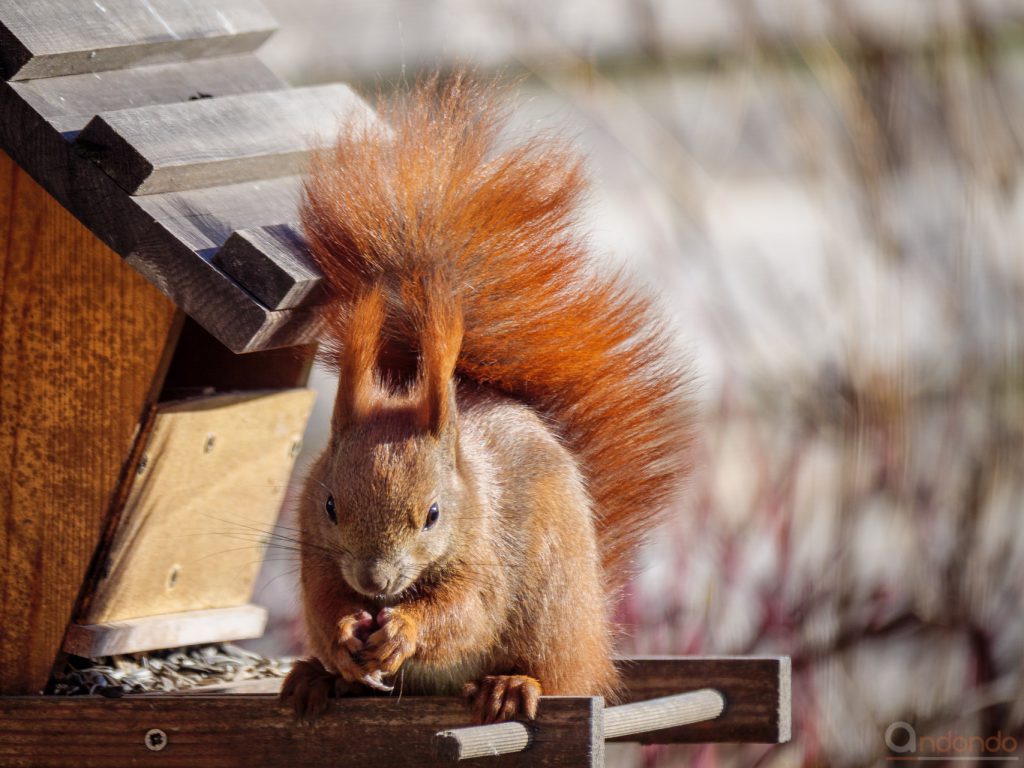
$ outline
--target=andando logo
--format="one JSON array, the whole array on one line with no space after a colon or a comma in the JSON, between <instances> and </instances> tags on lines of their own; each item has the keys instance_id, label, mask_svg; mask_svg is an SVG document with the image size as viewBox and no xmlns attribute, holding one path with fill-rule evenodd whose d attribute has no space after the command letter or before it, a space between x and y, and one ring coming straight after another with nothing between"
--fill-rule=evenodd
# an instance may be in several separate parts
<instances>
[{"instance_id":1,"label":"andando logo","mask_svg":"<svg viewBox=\"0 0 1024 768\"><path fill-rule=\"evenodd\" d=\"M889 725L884 734L885 744L894 755L889 757L889 761L933 760L937 759L958 760L975 760L981 757L989 761L1019 761L1020 757L1014 754L1020 745L1016 738L998 731L993 735L985 737L960 734L951 729L939 736L918 736L914 726L904 721L896 721Z\"/></svg>"}]
</instances>

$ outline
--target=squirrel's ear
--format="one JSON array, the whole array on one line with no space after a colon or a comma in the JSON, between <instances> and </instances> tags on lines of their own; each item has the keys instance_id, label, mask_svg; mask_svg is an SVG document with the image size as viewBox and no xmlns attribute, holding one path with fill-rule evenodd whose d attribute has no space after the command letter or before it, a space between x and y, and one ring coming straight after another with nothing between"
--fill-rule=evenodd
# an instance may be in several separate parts
<instances>
[{"instance_id":1,"label":"squirrel's ear","mask_svg":"<svg viewBox=\"0 0 1024 768\"><path fill-rule=\"evenodd\" d=\"M420 329L420 339L419 402L417 410L421 427L438 436L454 416L454 398L451 392L451 384L462 342L463 332L463 318L460 304L450 297L434 296L429 302L425 321Z\"/></svg>"},{"instance_id":2,"label":"squirrel's ear","mask_svg":"<svg viewBox=\"0 0 1024 768\"><path fill-rule=\"evenodd\" d=\"M357 299L352 307L343 339L339 368L339 385L333 420L334 429L338 429L358 423L368 415L377 392L376 367L381 341L381 336L385 313L384 299L379 287L375 287Z\"/></svg>"}]
</instances>

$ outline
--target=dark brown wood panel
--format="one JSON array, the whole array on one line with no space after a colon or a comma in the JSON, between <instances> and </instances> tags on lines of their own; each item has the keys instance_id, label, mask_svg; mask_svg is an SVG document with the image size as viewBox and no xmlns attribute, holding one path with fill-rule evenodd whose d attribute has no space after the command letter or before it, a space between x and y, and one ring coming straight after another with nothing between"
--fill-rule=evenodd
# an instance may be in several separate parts
<instances>
[{"instance_id":1,"label":"dark brown wood panel","mask_svg":"<svg viewBox=\"0 0 1024 768\"><path fill-rule=\"evenodd\" d=\"M334 700L328 713L313 725L293 723L288 711L271 696L239 695L208 696L160 694L109 699L98 697L0 697L0 766L97 766L147 765L260 768L286 766L393 767L444 765L436 756L434 735L442 730L469 724L469 713L462 702L453 698L398 696ZM532 746L523 753L465 761L460 765L493 768L603 766L603 742L599 737L602 710L600 699L581 697L542 697ZM152 745L161 747L157 752L147 747L147 734Z\"/></svg>"},{"instance_id":2,"label":"dark brown wood panel","mask_svg":"<svg viewBox=\"0 0 1024 768\"><path fill-rule=\"evenodd\" d=\"M618 661L626 688L625 701L640 701L703 688L713 688L722 693L726 700L725 711L716 720L616 739L645 743L689 743L712 742L778 743L790 740L790 662L788 657L640 657Z\"/></svg>"},{"instance_id":3,"label":"dark brown wood panel","mask_svg":"<svg viewBox=\"0 0 1024 768\"><path fill-rule=\"evenodd\" d=\"M305 239L298 227L292 223L235 231L214 255L213 262L272 310L314 304L324 297L322 273L309 256Z\"/></svg>"},{"instance_id":4,"label":"dark brown wood panel","mask_svg":"<svg viewBox=\"0 0 1024 768\"><path fill-rule=\"evenodd\" d=\"M234 354L191 318L186 318L171 364L165 379L161 400L179 399L197 394L258 389L276 389L305 386L316 350L315 346L291 347L254 352L243 355Z\"/></svg>"},{"instance_id":5,"label":"dark brown wood panel","mask_svg":"<svg viewBox=\"0 0 1024 768\"><path fill-rule=\"evenodd\" d=\"M147 405L155 399L179 323L173 305L87 230L6 156L0 153L0 432L0 509L4 533L0 555L0 614L0 692L13 693L38 691L46 684Z\"/></svg>"},{"instance_id":6,"label":"dark brown wood panel","mask_svg":"<svg viewBox=\"0 0 1024 768\"><path fill-rule=\"evenodd\" d=\"M280 89L284 82L253 54L210 60L149 66L123 70L55 77L11 83L11 88L65 137L72 138L98 113L135 107L220 97L227 95Z\"/></svg>"},{"instance_id":7,"label":"dark brown wood panel","mask_svg":"<svg viewBox=\"0 0 1024 768\"><path fill-rule=\"evenodd\" d=\"M0 4L0 67L4 79L29 79L119 69L126 67L246 53L254 50L266 40L275 28L274 20L258 0L210 0L206 2L183 2L179 0L27 0Z\"/></svg>"},{"instance_id":8,"label":"dark brown wood panel","mask_svg":"<svg viewBox=\"0 0 1024 768\"><path fill-rule=\"evenodd\" d=\"M77 139L79 149L97 162L127 192L138 195L192 189L300 173L311 149L320 144L332 141L343 121L369 122L373 112L351 89L340 83L124 109L100 114L87 125Z\"/></svg>"}]
</instances>

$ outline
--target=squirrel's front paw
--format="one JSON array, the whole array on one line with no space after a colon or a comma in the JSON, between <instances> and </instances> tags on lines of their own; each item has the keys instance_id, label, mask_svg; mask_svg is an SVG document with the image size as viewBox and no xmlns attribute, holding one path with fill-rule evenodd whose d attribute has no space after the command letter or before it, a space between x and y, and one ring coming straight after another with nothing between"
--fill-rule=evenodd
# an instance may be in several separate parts
<instances>
[{"instance_id":1,"label":"squirrel's front paw","mask_svg":"<svg viewBox=\"0 0 1024 768\"><path fill-rule=\"evenodd\" d=\"M388 676L395 674L404 662L415 653L418 642L418 625L401 610L396 608L385 608L377 615L377 623L380 628L369 637L360 656L367 671L373 674Z\"/></svg>"},{"instance_id":2,"label":"squirrel's front paw","mask_svg":"<svg viewBox=\"0 0 1024 768\"><path fill-rule=\"evenodd\" d=\"M365 642L373 626L373 618L365 611L342 617L338 622L336 632L332 642L330 663L345 682L366 682L368 671L361 662L361 656L365 647Z\"/></svg>"},{"instance_id":3,"label":"squirrel's front paw","mask_svg":"<svg viewBox=\"0 0 1024 768\"><path fill-rule=\"evenodd\" d=\"M463 694L473 710L475 721L480 724L501 722L522 717L535 720L541 690L541 686L538 680L524 675L496 675L483 677L480 681L466 683Z\"/></svg>"},{"instance_id":4,"label":"squirrel's front paw","mask_svg":"<svg viewBox=\"0 0 1024 768\"><path fill-rule=\"evenodd\" d=\"M296 718L312 720L321 715L327 708L329 698L349 694L351 686L337 675L328 671L318 659L309 659L296 661L284 682L280 694L281 703L291 706Z\"/></svg>"}]
</instances>

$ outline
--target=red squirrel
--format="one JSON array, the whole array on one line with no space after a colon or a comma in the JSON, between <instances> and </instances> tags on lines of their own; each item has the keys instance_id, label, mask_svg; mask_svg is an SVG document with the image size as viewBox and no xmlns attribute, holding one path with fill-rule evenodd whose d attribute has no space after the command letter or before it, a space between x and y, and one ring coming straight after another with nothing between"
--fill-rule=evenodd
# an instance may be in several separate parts
<instances>
[{"instance_id":1,"label":"red squirrel","mask_svg":"<svg viewBox=\"0 0 1024 768\"><path fill-rule=\"evenodd\" d=\"M315 155L305 182L302 221L309 248L328 285L323 349L340 373L329 445L310 472L300 509L301 579L311 658L296 664L281 692L300 717L317 715L331 697L399 686L406 693L461 694L469 700L477 723L536 716L540 693L614 696L619 683L613 662L612 611L635 548L677 494L685 474L693 427L686 368L673 357L665 324L651 301L622 278L593 270L577 226L577 210L586 185L581 163L566 142L537 136L516 144L503 141L510 103L502 90L457 75L444 86L432 79L380 110L386 129L363 125L343 130L335 147Z\"/></svg>"}]
</instances>

